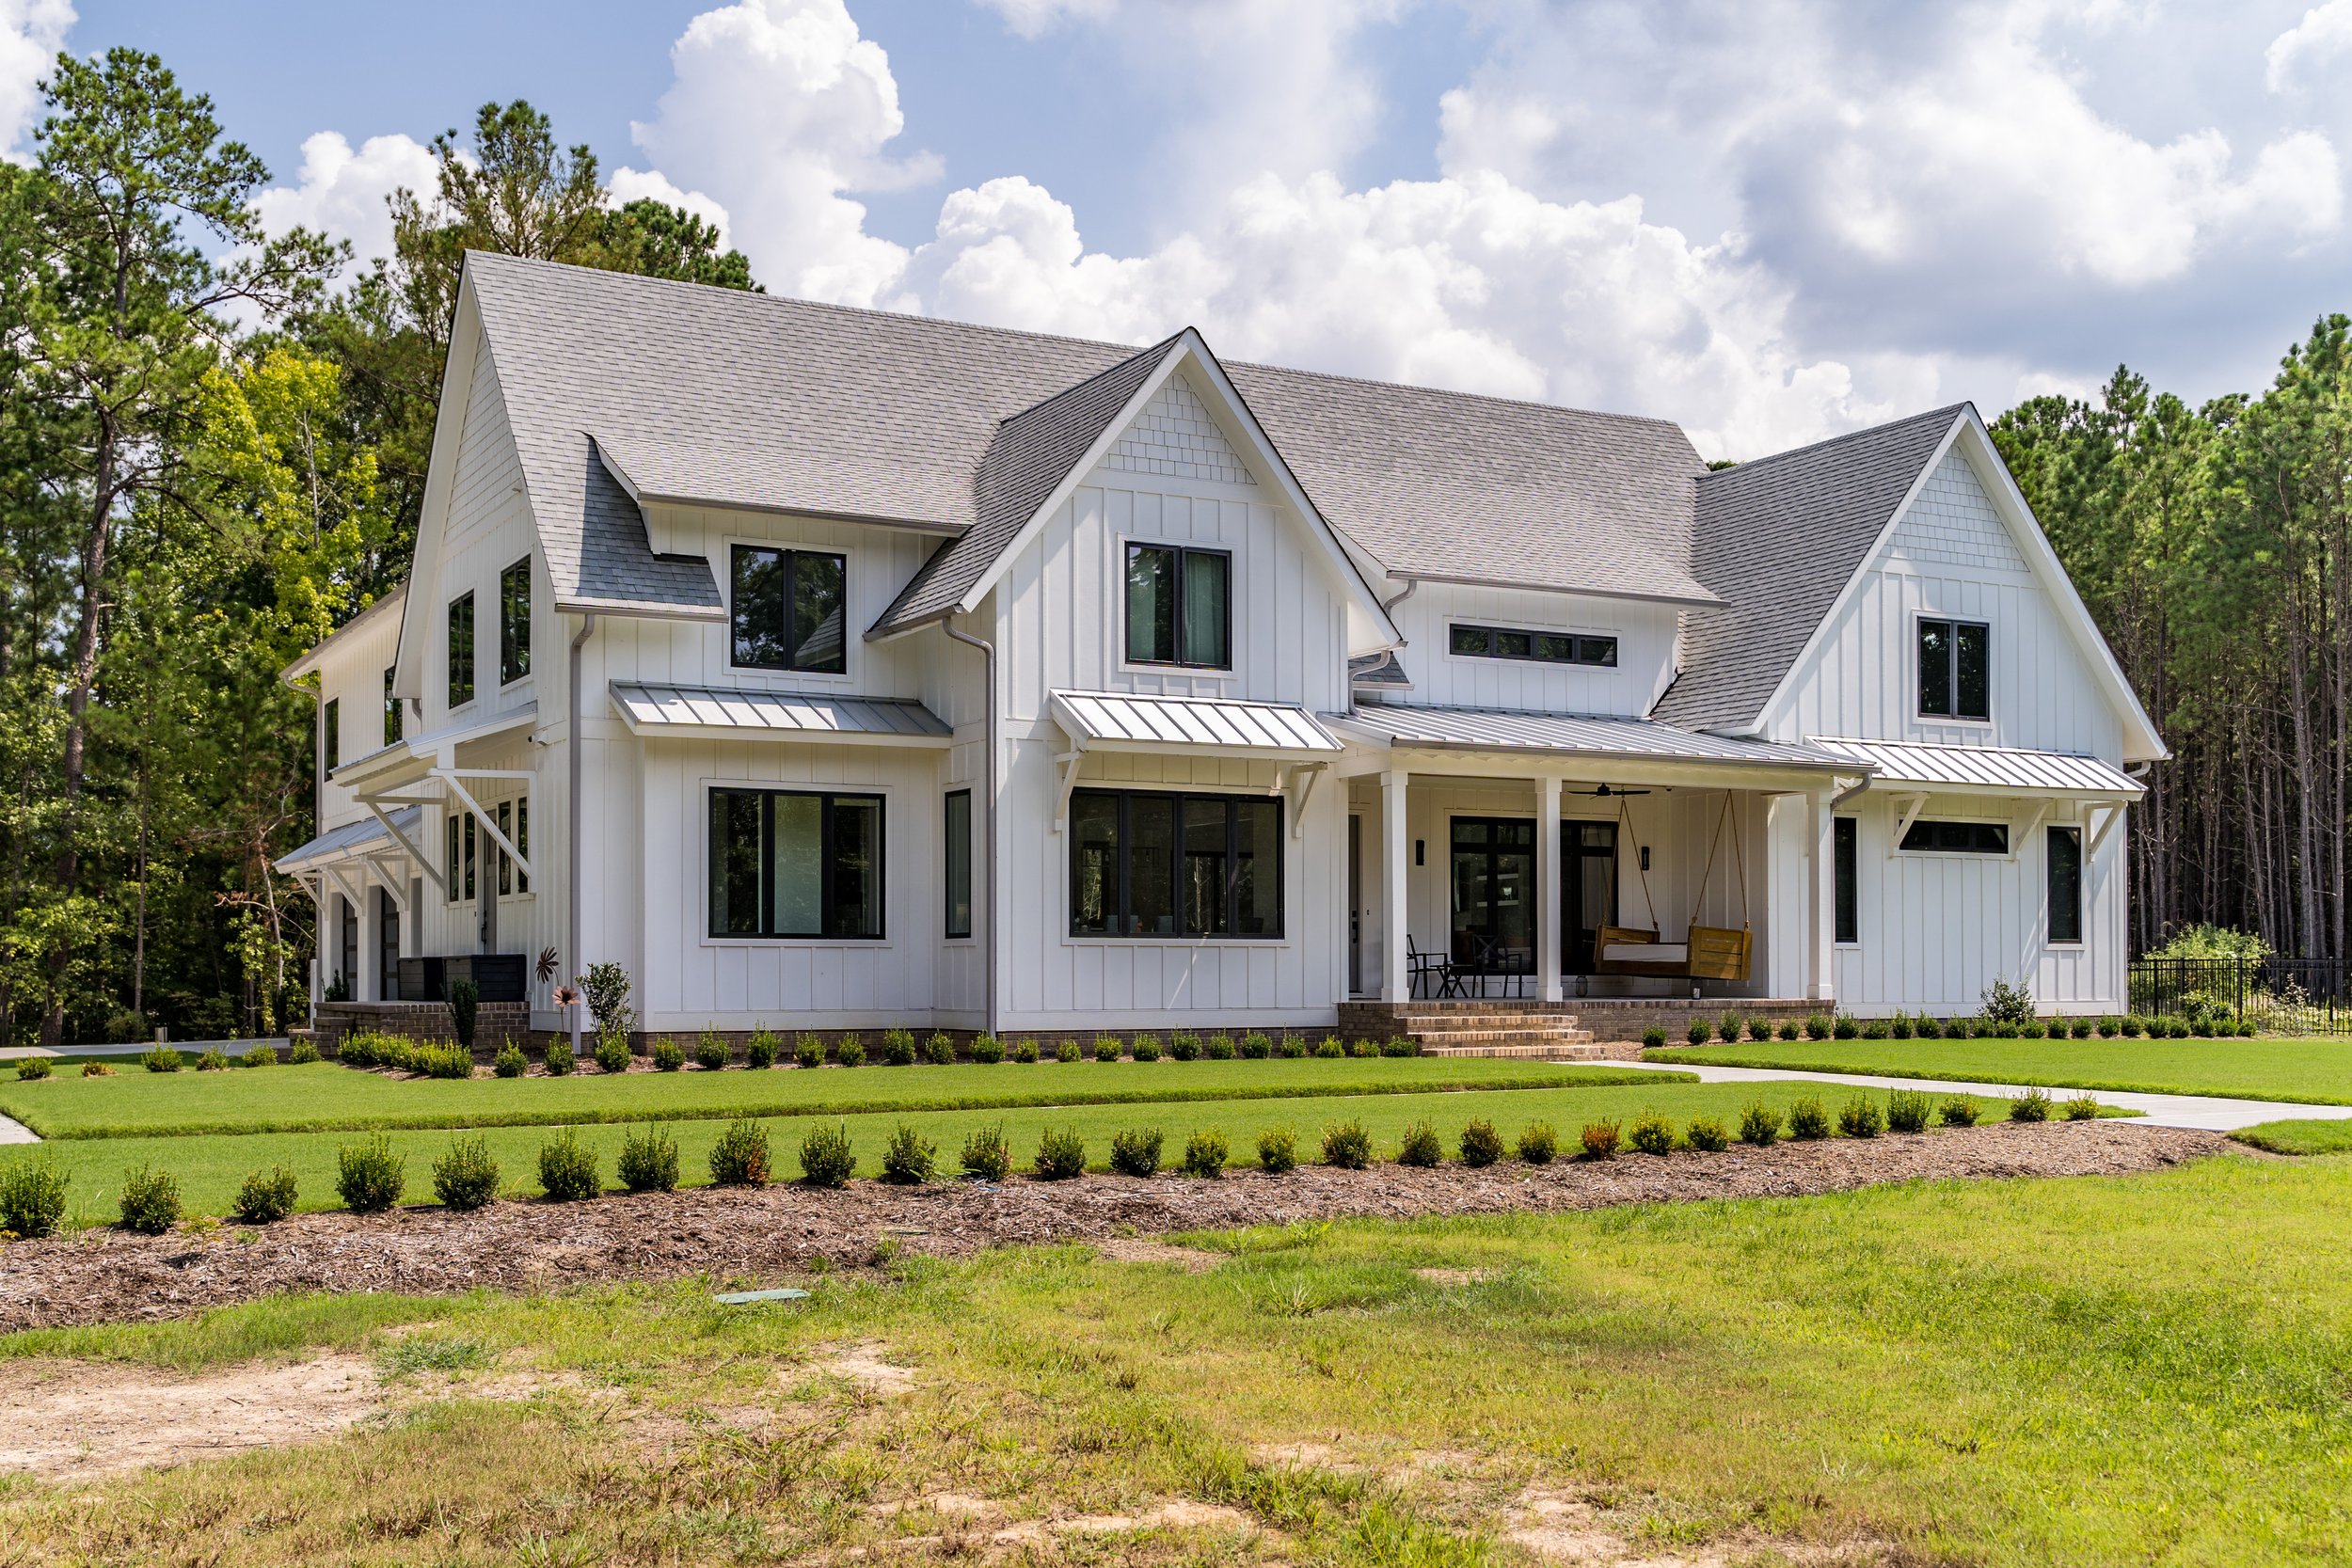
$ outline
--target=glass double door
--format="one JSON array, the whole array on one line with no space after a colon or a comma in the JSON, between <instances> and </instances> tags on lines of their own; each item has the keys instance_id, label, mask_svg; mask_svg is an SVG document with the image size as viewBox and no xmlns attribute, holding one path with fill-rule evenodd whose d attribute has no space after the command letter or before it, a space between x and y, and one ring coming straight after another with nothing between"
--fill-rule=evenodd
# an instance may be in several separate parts
<instances>
[{"instance_id":1,"label":"glass double door","mask_svg":"<svg viewBox=\"0 0 2352 1568\"><path fill-rule=\"evenodd\" d=\"M1536 825L1531 818L1455 816L1452 819L1450 851L1451 958L1455 965L1482 974L1520 974L1534 971L1541 887L1537 869ZM1561 878L1569 895L1562 942L1563 973L1582 974L1591 971L1598 927L1614 922L1616 908L1616 823L1563 822Z\"/></svg>"}]
</instances>

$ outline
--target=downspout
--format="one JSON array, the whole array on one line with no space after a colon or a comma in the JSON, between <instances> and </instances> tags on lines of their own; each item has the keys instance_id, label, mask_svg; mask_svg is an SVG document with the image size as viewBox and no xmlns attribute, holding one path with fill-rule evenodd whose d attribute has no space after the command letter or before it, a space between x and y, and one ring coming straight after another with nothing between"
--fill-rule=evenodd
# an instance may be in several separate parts
<instances>
[{"instance_id":1,"label":"downspout","mask_svg":"<svg viewBox=\"0 0 2352 1568\"><path fill-rule=\"evenodd\" d=\"M581 875L583 833L583 748L582 648L596 627L596 616L592 612L584 615L579 631L569 643L568 662L567 780L567 868L566 950L579 974L586 973L582 951L583 898ZM569 1007L570 1050L576 1059L580 1052L582 1003L575 1002Z\"/></svg>"},{"instance_id":2,"label":"downspout","mask_svg":"<svg viewBox=\"0 0 2352 1568\"><path fill-rule=\"evenodd\" d=\"M1414 595L1420 585L1420 579L1416 578L1406 578L1406 584L1403 591L1392 597L1382 602L1383 614L1391 614L1398 606Z\"/></svg>"},{"instance_id":3,"label":"downspout","mask_svg":"<svg viewBox=\"0 0 2352 1568\"><path fill-rule=\"evenodd\" d=\"M983 907L987 911L984 944L985 979L984 1033L996 1034L998 1016L998 933L994 895L998 849L995 830L997 788L996 651L990 641L956 628L951 617L941 619L941 629L950 639L980 650L984 659L986 689L984 710L985 792L988 804Z\"/></svg>"}]
</instances>

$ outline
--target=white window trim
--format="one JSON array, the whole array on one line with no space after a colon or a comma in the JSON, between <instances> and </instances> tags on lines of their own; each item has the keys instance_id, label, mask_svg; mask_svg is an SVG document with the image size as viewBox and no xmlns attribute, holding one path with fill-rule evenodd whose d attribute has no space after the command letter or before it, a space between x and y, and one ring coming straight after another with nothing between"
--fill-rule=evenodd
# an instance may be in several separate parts
<instances>
[{"instance_id":1,"label":"white window trim","mask_svg":"<svg viewBox=\"0 0 2352 1568\"><path fill-rule=\"evenodd\" d=\"M695 864L699 867L692 883L697 897L691 912L699 947L764 951L795 948L887 952L902 945L903 936L897 927L893 882L902 849L898 846L891 824L899 817L899 788L891 784L863 785L706 776L696 783ZM876 938L714 936L708 932L709 866L709 795L714 789L876 797L883 800L884 863L882 889L885 935Z\"/></svg>"},{"instance_id":2,"label":"white window trim","mask_svg":"<svg viewBox=\"0 0 2352 1568\"><path fill-rule=\"evenodd\" d=\"M1079 935L1071 931L1069 857L1074 847L1074 834L1062 833L1064 847L1056 863L1057 927L1062 946L1072 948L1092 947L1132 951L1141 948L1227 948L1276 952L1296 946L1302 939L1295 923L1299 917L1292 871L1305 854L1288 847L1304 843L1288 832L1295 808L1284 792L1278 790L1267 793L1267 798L1283 800L1283 935L1276 938L1176 934L1120 936ZM1079 777L1074 789L1147 794L1196 794L1224 798L1258 795L1255 787L1187 784L1179 784Z\"/></svg>"},{"instance_id":3,"label":"white window trim","mask_svg":"<svg viewBox=\"0 0 2352 1568\"><path fill-rule=\"evenodd\" d=\"M1904 667L1908 674L1906 711L1909 722L1922 727L1949 726L1969 727L1988 732L1995 727L1995 715L1981 719L1927 714L1920 711L1919 624L1927 620L1980 625L1987 628L1987 708L1994 706L1996 671L1993 671L1995 640L1993 635L1999 623L1991 615L1915 608L1909 613L1909 638L1904 656Z\"/></svg>"},{"instance_id":4,"label":"white window trim","mask_svg":"<svg viewBox=\"0 0 2352 1568\"><path fill-rule=\"evenodd\" d=\"M856 618L856 594L866 552L854 544L757 536L729 533L721 538L716 563L724 617L717 628L720 640L717 667L724 681L780 689L803 689L811 685L855 690L863 674L866 643L851 624ZM755 548L803 553L835 554L844 558L843 607L845 655L843 673L769 669L737 664L733 659L733 551L738 545Z\"/></svg>"}]
</instances>

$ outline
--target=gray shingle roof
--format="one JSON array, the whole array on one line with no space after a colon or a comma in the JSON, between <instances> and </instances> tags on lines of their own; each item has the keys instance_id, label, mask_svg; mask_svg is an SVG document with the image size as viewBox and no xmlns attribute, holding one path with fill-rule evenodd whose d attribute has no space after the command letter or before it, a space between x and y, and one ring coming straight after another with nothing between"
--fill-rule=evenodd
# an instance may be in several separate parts
<instances>
[{"instance_id":1,"label":"gray shingle roof","mask_svg":"<svg viewBox=\"0 0 2352 1568\"><path fill-rule=\"evenodd\" d=\"M711 502L917 523L960 534L979 525L992 498L1007 508L1033 490L1096 407L1080 384L1143 361L1152 351L754 294L475 252L467 261L560 605L673 606L709 614L719 600L707 567L653 557L636 511L593 453L592 436L644 491ZM1706 601L1690 566L1692 480L1702 465L1672 423L1235 363L1225 368L1318 510L1369 556L1395 573ZM926 606L954 578L993 559L978 542L925 572ZM1038 419L1034 450L1016 440L1025 414Z\"/></svg>"},{"instance_id":2,"label":"gray shingle roof","mask_svg":"<svg viewBox=\"0 0 2352 1568\"><path fill-rule=\"evenodd\" d=\"M1722 610L1690 611L1684 622L1679 676L1652 711L1661 721L1699 729L1739 729L1755 721L1966 404L1957 404L1708 474L1698 482L1692 562L1696 576L1725 601Z\"/></svg>"},{"instance_id":3,"label":"gray shingle roof","mask_svg":"<svg viewBox=\"0 0 2352 1568\"><path fill-rule=\"evenodd\" d=\"M971 483L976 519L968 531L934 553L874 625L879 634L907 628L947 612L979 579L1170 353L1180 333L1009 419L999 426Z\"/></svg>"}]
</instances>

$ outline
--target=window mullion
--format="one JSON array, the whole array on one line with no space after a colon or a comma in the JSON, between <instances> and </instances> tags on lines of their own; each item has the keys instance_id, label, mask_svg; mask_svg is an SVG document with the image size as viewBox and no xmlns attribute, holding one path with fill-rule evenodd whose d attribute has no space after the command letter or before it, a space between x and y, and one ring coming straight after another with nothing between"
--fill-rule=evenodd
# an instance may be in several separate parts
<instances>
[{"instance_id":1,"label":"window mullion","mask_svg":"<svg viewBox=\"0 0 2352 1568\"><path fill-rule=\"evenodd\" d=\"M1119 935L1134 935L1130 913L1133 880L1130 861L1132 839L1129 808L1133 794L1122 790L1119 795L1117 860L1119 867L1120 905L1117 917Z\"/></svg>"},{"instance_id":2,"label":"window mullion","mask_svg":"<svg viewBox=\"0 0 2352 1568\"><path fill-rule=\"evenodd\" d=\"M1176 664L1183 665L1191 663L1186 619L1185 590L1185 551L1181 546L1170 549L1172 568L1171 593L1173 626L1173 646L1171 650Z\"/></svg>"},{"instance_id":3,"label":"window mullion","mask_svg":"<svg viewBox=\"0 0 2352 1568\"><path fill-rule=\"evenodd\" d=\"M1240 848L1237 803L1229 798L1225 802L1225 838L1226 855L1224 868L1225 933L1229 936L1238 937L1241 933L1239 893Z\"/></svg>"},{"instance_id":4,"label":"window mullion","mask_svg":"<svg viewBox=\"0 0 2352 1568\"><path fill-rule=\"evenodd\" d=\"M773 822L774 796L764 791L759 797L760 806L757 814L759 882L757 924L762 938L772 938L778 933L775 911L775 832Z\"/></svg>"}]
</instances>

